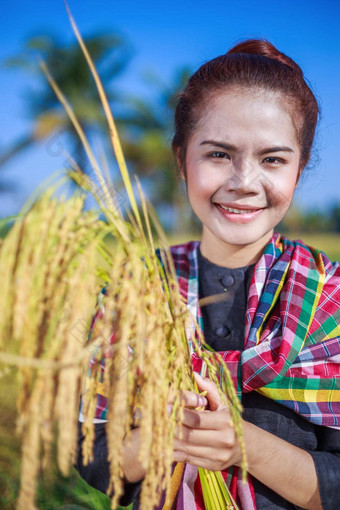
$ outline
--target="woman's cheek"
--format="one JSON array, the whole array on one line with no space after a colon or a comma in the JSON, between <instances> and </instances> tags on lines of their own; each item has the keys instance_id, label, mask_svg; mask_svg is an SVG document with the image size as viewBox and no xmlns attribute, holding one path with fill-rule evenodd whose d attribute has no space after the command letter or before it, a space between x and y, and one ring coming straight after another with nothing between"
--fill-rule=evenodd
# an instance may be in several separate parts
<instances>
[{"instance_id":1,"label":"woman's cheek","mask_svg":"<svg viewBox=\"0 0 340 510\"><path fill-rule=\"evenodd\" d=\"M188 189L189 195L198 198L209 197L214 194L217 190L219 186L219 182L217 176L212 172L210 172L204 169L197 168L194 177L192 174L188 175Z\"/></svg>"},{"instance_id":2,"label":"woman's cheek","mask_svg":"<svg viewBox=\"0 0 340 510\"><path fill-rule=\"evenodd\" d=\"M275 178L267 179L265 183L266 192L267 196L274 206L282 207L282 208L286 207L288 208L292 200L295 189L295 181L293 182L291 178L283 173L282 176L278 176Z\"/></svg>"},{"instance_id":3,"label":"woman's cheek","mask_svg":"<svg viewBox=\"0 0 340 510\"><path fill-rule=\"evenodd\" d=\"M275 216L275 222L278 223L283 219L287 212L291 204L294 195L295 187L291 185L291 183L282 179L271 182L270 186L268 186L266 192L267 198L267 202L270 206L271 210Z\"/></svg>"}]
</instances>

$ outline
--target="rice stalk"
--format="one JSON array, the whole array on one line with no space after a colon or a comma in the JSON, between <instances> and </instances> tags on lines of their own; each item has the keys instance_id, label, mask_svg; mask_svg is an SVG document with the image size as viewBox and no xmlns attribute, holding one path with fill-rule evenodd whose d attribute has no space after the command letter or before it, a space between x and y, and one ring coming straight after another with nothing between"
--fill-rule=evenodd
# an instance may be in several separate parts
<instances>
[{"instance_id":1,"label":"rice stalk","mask_svg":"<svg viewBox=\"0 0 340 510\"><path fill-rule=\"evenodd\" d=\"M107 430L110 470L110 490L114 492L112 508L116 506L123 487L122 461L124 440L129 438L131 427L140 427L141 448L138 457L146 471L141 493L141 508L152 509L159 503L162 493L171 483L174 432L182 421L184 404L180 394L187 389L197 391L187 342L192 341L196 353L202 357L209 377L218 385L222 401L230 407L232 421L239 439L244 457L243 467L245 473L246 465L240 418L241 408L226 365L218 355L204 348L204 338L182 299L165 235L151 206L146 201L138 182L141 212L139 210L114 123L100 80L72 18L73 27L95 79L108 121L110 135L132 210L125 219L116 204L114 193L104 177L71 107L46 68L42 66L52 87L64 105L83 143L96 176L96 181L83 173L76 165L70 173L83 189L92 193L106 218L106 222L98 220L98 212L83 210L84 197L75 195L68 200L56 200L50 189L20 216L0 247L0 275L4 291L0 296L0 305L5 315L0 327L0 363L16 365L20 382L18 398L18 428L23 438L21 486L18 509L35 509L36 481L41 468L48 468L56 424L58 466L65 475L75 459L79 394L85 372L90 369L83 392L84 435L83 455L85 463L91 461L93 454L94 427L93 422L98 394L107 396L109 401ZM219 474L202 471L201 476L203 490L216 509L224 508L227 490ZM103 237L109 233L115 235L116 247L111 253L103 243ZM152 229L158 232L161 241L160 260L156 255ZM89 339L88 334L92 317L97 314ZM95 311L96 297L104 286L106 291L101 294ZM97 263L99 254L104 257L105 267ZM170 415L167 406L171 398L173 403Z\"/></svg>"},{"instance_id":2,"label":"rice stalk","mask_svg":"<svg viewBox=\"0 0 340 510\"><path fill-rule=\"evenodd\" d=\"M76 322L92 315L99 286L96 280L96 244L100 244L107 225L97 220L97 213L83 213L84 197L75 196L68 201L62 199L58 201L52 197L52 191L48 190L16 223L3 241L0 250L0 272L5 291L0 296L0 304L4 311L4 319L0 324L0 363L16 365L19 382L18 402L18 431L23 435L21 489L17 508L34 508L36 481L41 465L48 467L54 435L54 424L59 421L59 435L60 467L65 474L74 459L80 379L83 364L88 362L90 353L84 349L87 336L87 330L73 339L72 334Z\"/></svg>"},{"instance_id":3,"label":"rice stalk","mask_svg":"<svg viewBox=\"0 0 340 510\"><path fill-rule=\"evenodd\" d=\"M73 17L66 1L65 0L66 9L74 32L94 79L108 123L110 136L117 161L121 174L130 202L135 218L140 229L142 230L141 220L136 200L134 195L128 170L123 152L118 133L106 95L100 79L94 64L90 56Z\"/></svg>"}]
</instances>

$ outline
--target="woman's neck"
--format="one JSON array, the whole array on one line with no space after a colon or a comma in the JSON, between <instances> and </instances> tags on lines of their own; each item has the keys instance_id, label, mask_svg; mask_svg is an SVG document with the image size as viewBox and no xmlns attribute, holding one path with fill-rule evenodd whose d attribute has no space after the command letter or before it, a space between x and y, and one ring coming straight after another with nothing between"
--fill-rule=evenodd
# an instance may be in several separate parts
<instances>
[{"instance_id":1,"label":"woman's neck","mask_svg":"<svg viewBox=\"0 0 340 510\"><path fill-rule=\"evenodd\" d=\"M273 231L269 232L264 236L253 243L245 245L231 245L215 237L210 235L209 231L203 230L202 238L200 246L201 254L208 260L213 263L222 267L234 268L238 268L254 264L260 259L265 247L273 236Z\"/></svg>"}]
</instances>

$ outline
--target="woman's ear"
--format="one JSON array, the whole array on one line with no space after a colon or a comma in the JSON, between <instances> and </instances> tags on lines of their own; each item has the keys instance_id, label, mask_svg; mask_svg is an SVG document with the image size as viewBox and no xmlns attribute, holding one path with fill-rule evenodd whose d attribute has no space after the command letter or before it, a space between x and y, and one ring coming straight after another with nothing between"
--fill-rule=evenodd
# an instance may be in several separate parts
<instances>
[{"instance_id":1,"label":"woman's ear","mask_svg":"<svg viewBox=\"0 0 340 510\"><path fill-rule=\"evenodd\" d=\"M299 183L300 179L303 169L303 167L301 167L298 172L297 178L296 180L295 189L297 188Z\"/></svg>"},{"instance_id":2,"label":"woman's ear","mask_svg":"<svg viewBox=\"0 0 340 510\"><path fill-rule=\"evenodd\" d=\"M295 188L296 189L300 180L302 173L304 169L308 163L310 159L311 153L309 152L306 158L302 161L300 159L300 165L297 177Z\"/></svg>"},{"instance_id":3,"label":"woman's ear","mask_svg":"<svg viewBox=\"0 0 340 510\"><path fill-rule=\"evenodd\" d=\"M299 170L297 176L296 180L295 189L297 188L303 171L306 165L306 163L304 164L300 164Z\"/></svg>"},{"instance_id":4,"label":"woman's ear","mask_svg":"<svg viewBox=\"0 0 340 510\"><path fill-rule=\"evenodd\" d=\"M174 151L175 152L175 156L176 162L181 179L186 180L186 175L185 168L182 161L181 155L181 151L180 147L176 147Z\"/></svg>"}]
</instances>

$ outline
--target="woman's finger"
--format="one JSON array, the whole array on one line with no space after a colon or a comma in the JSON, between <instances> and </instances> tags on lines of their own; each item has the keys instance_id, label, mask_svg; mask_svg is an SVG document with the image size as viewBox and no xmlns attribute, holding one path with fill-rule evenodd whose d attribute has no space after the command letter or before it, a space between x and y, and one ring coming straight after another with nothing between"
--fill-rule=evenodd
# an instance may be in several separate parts
<instances>
[{"instance_id":1,"label":"woman's finger","mask_svg":"<svg viewBox=\"0 0 340 510\"><path fill-rule=\"evenodd\" d=\"M183 409L183 419L182 424L188 427L193 429L208 430L220 430L231 426L231 419L229 410L226 408L224 408L219 411L215 412L202 410L203 411L199 411L191 409Z\"/></svg>"},{"instance_id":2,"label":"woman's finger","mask_svg":"<svg viewBox=\"0 0 340 510\"><path fill-rule=\"evenodd\" d=\"M194 372L195 379L199 390L203 392L204 390L206 393L206 397L209 403L209 407L211 411L214 411L222 409L225 407L222 402L218 389L215 383L208 378L204 378L198 374L199 373Z\"/></svg>"},{"instance_id":3,"label":"woman's finger","mask_svg":"<svg viewBox=\"0 0 340 510\"><path fill-rule=\"evenodd\" d=\"M182 392L181 391L180 397L184 403L185 407L190 407L195 409L198 408L204 408L208 405L208 401L205 396L196 393L192 391L187 390ZM172 395L168 402L170 406L173 404L174 399L174 395Z\"/></svg>"},{"instance_id":4,"label":"woman's finger","mask_svg":"<svg viewBox=\"0 0 340 510\"><path fill-rule=\"evenodd\" d=\"M198 408L204 408L208 405L208 401L206 397L204 396L188 390L188 391L183 392L182 397L184 401L185 407L190 407L195 409Z\"/></svg>"},{"instance_id":5,"label":"woman's finger","mask_svg":"<svg viewBox=\"0 0 340 510\"><path fill-rule=\"evenodd\" d=\"M209 446L216 448L229 448L234 446L236 439L234 428L227 423L224 423L224 427L218 430L204 429L197 429L188 427L184 425L176 430L175 439L175 445L179 442L178 444L186 443L187 444Z\"/></svg>"},{"instance_id":6,"label":"woman's finger","mask_svg":"<svg viewBox=\"0 0 340 510\"><path fill-rule=\"evenodd\" d=\"M218 450L208 447L199 447L191 445L189 446L175 448L173 457L174 461L188 463L211 470L222 470L228 467L234 463L234 452L230 449L222 449Z\"/></svg>"}]
</instances>

